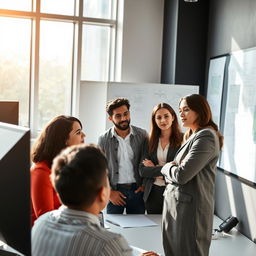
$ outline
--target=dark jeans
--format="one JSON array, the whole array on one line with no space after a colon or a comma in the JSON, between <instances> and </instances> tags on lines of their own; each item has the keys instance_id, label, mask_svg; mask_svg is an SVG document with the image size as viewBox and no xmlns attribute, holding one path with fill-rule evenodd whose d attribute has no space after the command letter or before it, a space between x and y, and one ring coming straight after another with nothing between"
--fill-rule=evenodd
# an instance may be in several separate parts
<instances>
[{"instance_id":1,"label":"dark jeans","mask_svg":"<svg viewBox=\"0 0 256 256\"><path fill-rule=\"evenodd\" d=\"M145 208L143 198L143 192L139 192L137 193L133 192L137 189L137 187L136 183L132 184L130 188L122 187L122 185L117 185L117 189L115 190L122 192L126 197L126 199L124 199L126 203L124 206L115 205L110 202L108 203L107 208L107 213L110 214L123 214L125 208L127 214L144 214L145 212Z\"/></svg>"},{"instance_id":2,"label":"dark jeans","mask_svg":"<svg viewBox=\"0 0 256 256\"><path fill-rule=\"evenodd\" d=\"M163 194L166 187L164 186L158 186L153 184L152 187L151 191L146 202L145 203L147 214L162 214L163 208Z\"/></svg>"}]
</instances>

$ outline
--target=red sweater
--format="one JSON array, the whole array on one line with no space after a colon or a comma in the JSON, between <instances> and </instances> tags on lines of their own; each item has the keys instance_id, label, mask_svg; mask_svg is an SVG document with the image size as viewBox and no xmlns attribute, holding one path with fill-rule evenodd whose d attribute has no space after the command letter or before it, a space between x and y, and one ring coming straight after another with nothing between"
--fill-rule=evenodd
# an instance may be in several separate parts
<instances>
[{"instance_id":1,"label":"red sweater","mask_svg":"<svg viewBox=\"0 0 256 256\"><path fill-rule=\"evenodd\" d=\"M33 164L31 168L31 193L32 205L31 209L32 213L32 225L37 218L44 213L55 209L58 209L61 204L53 187L50 180L51 169L46 161L41 161L43 162L38 162Z\"/></svg>"}]
</instances>

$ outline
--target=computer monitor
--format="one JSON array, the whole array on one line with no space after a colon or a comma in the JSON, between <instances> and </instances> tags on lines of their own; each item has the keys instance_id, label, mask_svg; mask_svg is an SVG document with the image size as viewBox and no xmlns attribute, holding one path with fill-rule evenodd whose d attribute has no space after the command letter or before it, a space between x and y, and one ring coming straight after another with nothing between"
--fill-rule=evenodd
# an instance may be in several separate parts
<instances>
[{"instance_id":1,"label":"computer monitor","mask_svg":"<svg viewBox=\"0 0 256 256\"><path fill-rule=\"evenodd\" d=\"M13 101L0 101L0 122L3 122L18 125L19 119L19 102Z\"/></svg>"},{"instance_id":2,"label":"computer monitor","mask_svg":"<svg viewBox=\"0 0 256 256\"><path fill-rule=\"evenodd\" d=\"M30 203L30 133L29 129L19 126L3 123L0 122L0 202L1 206L0 213L0 240L2 241L12 248L26 256L31 256L31 226Z\"/></svg>"}]
</instances>

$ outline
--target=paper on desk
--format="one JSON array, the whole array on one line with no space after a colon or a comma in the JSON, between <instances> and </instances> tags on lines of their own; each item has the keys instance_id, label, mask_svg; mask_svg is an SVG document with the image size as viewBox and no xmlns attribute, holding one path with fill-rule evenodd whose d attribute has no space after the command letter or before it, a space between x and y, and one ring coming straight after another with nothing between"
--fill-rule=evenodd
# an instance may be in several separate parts
<instances>
[{"instance_id":1,"label":"paper on desk","mask_svg":"<svg viewBox=\"0 0 256 256\"><path fill-rule=\"evenodd\" d=\"M107 214L105 217L108 222L119 226L124 228L135 227L158 226L157 225L159 224L157 224L144 215L121 215L111 214Z\"/></svg>"}]
</instances>

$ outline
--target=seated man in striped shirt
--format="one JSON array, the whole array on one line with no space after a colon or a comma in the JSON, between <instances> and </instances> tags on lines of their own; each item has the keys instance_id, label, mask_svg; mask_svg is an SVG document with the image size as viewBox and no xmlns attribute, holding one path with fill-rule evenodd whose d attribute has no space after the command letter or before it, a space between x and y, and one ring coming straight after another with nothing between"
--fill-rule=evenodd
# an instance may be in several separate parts
<instances>
[{"instance_id":1,"label":"seated man in striped shirt","mask_svg":"<svg viewBox=\"0 0 256 256\"><path fill-rule=\"evenodd\" d=\"M32 229L32 256L52 256L61 256L65 255L70 256L80 256L84 255L107 256L132 255L132 251L125 240L121 235L110 232L101 227L98 216L100 212L106 205L109 199L110 189L107 172L107 162L106 158L99 148L92 145L85 146L82 145L69 147L54 159L51 177L52 183L63 205L59 209L47 213L39 217ZM155 253L146 253L142 255L156 255Z\"/></svg>"}]
</instances>

